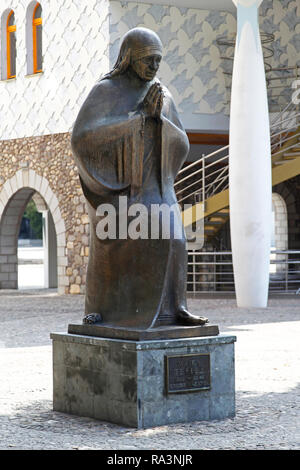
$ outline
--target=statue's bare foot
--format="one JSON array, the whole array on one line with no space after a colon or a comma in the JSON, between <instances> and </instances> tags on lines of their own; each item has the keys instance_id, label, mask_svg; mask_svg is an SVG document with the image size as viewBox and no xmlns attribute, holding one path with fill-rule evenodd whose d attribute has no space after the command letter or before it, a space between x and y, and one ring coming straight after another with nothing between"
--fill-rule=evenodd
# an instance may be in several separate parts
<instances>
[{"instance_id":1,"label":"statue's bare foot","mask_svg":"<svg viewBox=\"0 0 300 470\"><path fill-rule=\"evenodd\" d=\"M83 324L93 324L100 323L104 320L102 320L102 316L99 314L93 313L86 315L83 319Z\"/></svg>"},{"instance_id":2,"label":"statue's bare foot","mask_svg":"<svg viewBox=\"0 0 300 470\"><path fill-rule=\"evenodd\" d=\"M181 308L177 313L177 318L180 323L186 325L203 325L209 322L207 318L191 314L186 308Z\"/></svg>"}]
</instances>

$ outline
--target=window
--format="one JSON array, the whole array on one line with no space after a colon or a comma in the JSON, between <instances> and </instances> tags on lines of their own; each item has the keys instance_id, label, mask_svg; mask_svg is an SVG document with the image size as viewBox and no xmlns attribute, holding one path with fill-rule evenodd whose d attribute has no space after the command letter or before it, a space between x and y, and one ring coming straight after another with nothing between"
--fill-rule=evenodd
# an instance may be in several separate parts
<instances>
[{"instance_id":1,"label":"window","mask_svg":"<svg viewBox=\"0 0 300 470\"><path fill-rule=\"evenodd\" d=\"M8 17L7 24L7 79L14 78L16 75L16 31L15 18L13 10L11 10Z\"/></svg>"},{"instance_id":2,"label":"window","mask_svg":"<svg viewBox=\"0 0 300 470\"><path fill-rule=\"evenodd\" d=\"M4 11L1 17L1 79L3 80L15 78L16 74L16 30L14 10L8 9Z\"/></svg>"},{"instance_id":3,"label":"window","mask_svg":"<svg viewBox=\"0 0 300 470\"><path fill-rule=\"evenodd\" d=\"M33 18L32 28L33 38L33 73L37 73L42 71L42 16L41 18L42 13L42 9L41 4L37 3L34 11Z\"/></svg>"},{"instance_id":4,"label":"window","mask_svg":"<svg viewBox=\"0 0 300 470\"><path fill-rule=\"evenodd\" d=\"M30 75L42 72L42 65L43 61L42 50L42 7L40 3L33 0L29 5L27 9L26 20L26 36L27 58L27 74Z\"/></svg>"},{"instance_id":5,"label":"window","mask_svg":"<svg viewBox=\"0 0 300 470\"><path fill-rule=\"evenodd\" d=\"M270 272L275 273L286 272L286 269L288 269L288 265L283 261L287 261L288 255L283 253L282 252L288 249L288 216L286 203L281 195L277 193L272 193L272 208L271 245L271 249L275 251L282 251L279 253L272 253L271 256L272 263L270 265ZM278 261L278 264L275 262Z\"/></svg>"}]
</instances>

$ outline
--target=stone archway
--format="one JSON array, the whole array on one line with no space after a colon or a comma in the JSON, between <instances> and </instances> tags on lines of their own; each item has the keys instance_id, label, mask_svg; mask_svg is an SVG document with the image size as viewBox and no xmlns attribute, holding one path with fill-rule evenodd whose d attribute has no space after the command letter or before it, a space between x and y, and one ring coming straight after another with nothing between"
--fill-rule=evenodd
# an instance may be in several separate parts
<instances>
[{"instance_id":1,"label":"stone archway","mask_svg":"<svg viewBox=\"0 0 300 470\"><path fill-rule=\"evenodd\" d=\"M280 194L276 193L272 193L272 204L273 226L273 244L272 248L278 251L284 251L288 249L288 219L286 202ZM272 272L282 272L286 270L287 266L284 262L287 258L287 255L282 253L278 253L272 255L273 260L279 261L279 263L271 265L273 268Z\"/></svg>"},{"instance_id":2,"label":"stone archway","mask_svg":"<svg viewBox=\"0 0 300 470\"><path fill-rule=\"evenodd\" d=\"M33 196L38 204L45 205L39 208L51 213L51 217L56 233L57 259L57 281L58 293L62 294L65 293L66 278L65 273L67 263L66 250L66 233L65 224L60 211L58 199L52 190L47 179L37 174L34 170L28 169L20 169L13 177L6 181L1 190L0 195L0 288L18 289L18 269L17 250L19 229L22 217L27 204Z\"/></svg>"},{"instance_id":3,"label":"stone archway","mask_svg":"<svg viewBox=\"0 0 300 470\"><path fill-rule=\"evenodd\" d=\"M272 193L272 207L274 214L274 241L276 249L281 250L288 250L288 222L287 207L285 202L283 198L280 194L276 193Z\"/></svg>"}]
</instances>

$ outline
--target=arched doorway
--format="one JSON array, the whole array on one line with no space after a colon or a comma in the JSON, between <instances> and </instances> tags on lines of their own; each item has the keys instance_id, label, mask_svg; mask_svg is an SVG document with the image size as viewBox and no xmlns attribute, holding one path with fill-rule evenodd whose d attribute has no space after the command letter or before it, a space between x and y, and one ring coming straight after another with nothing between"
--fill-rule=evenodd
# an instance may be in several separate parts
<instances>
[{"instance_id":1,"label":"arched doorway","mask_svg":"<svg viewBox=\"0 0 300 470\"><path fill-rule=\"evenodd\" d=\"M271 247L272 251L284 251L288 249L288 219L286 203L281 195L277 193L272 193L272 226ZM286 267L286 263L283 262L287 259L287 255L282 253L273 253L270 258L280 262L278 263L271 263L271 272L276 273L285 271Z\"/></svg>"},{"instance_id":2,"label":"arched doorway","mask_svg":"<svg viewBox=\"0 0 300 470\"><path fill-rule=\"evenodd\" d=\"M60 211L58 201L50 186L48 181L31 170L20 170L10 179L6 181L0 193L0 289L18 289L18 259L17 255L19 230L22 217L25 209L29 201L33 198L38 209L43 213L44 227L45 252L44 261L44 270L45 287L58 287L58 293L64 293L65 289L66 244L65 229L65 224Z\"/></svg>"}]
</instances>

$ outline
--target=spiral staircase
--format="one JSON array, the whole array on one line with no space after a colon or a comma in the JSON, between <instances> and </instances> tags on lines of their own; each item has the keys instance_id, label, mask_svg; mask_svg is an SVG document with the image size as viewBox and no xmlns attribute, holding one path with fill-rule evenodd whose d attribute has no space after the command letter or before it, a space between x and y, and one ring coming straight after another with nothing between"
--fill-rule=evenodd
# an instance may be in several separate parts
<instances>
[{"instance_id":1,"label":"spiral staircase","mask_svg":"<svg viewBox=\"0 0 300 470\"><path fill-rule=\"evenodd\" d=\"M213 152L184 167L180 172L175 183L175 189L178 201L183 211L183 218L189 244L189 249L199 249L203 243L213 239L228 220L230 215L229 198L229 145ZM292 101L284 110L276 115L271 124L270 130L271 136L272 173L272 186L276 185L300 174L300 112ZM203 240L189 239L189 230L200 218L204 218L204 240L201 234ZM203 209L197 212L197 205Z\"/></svg>"}]
</instances>

